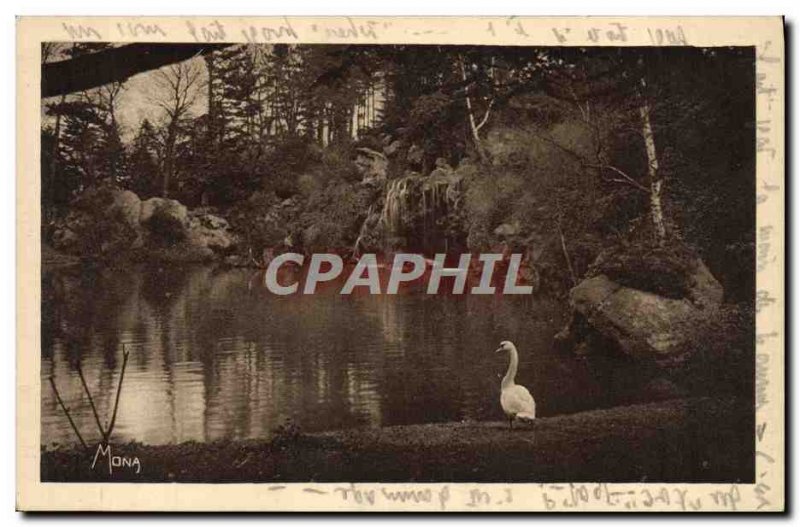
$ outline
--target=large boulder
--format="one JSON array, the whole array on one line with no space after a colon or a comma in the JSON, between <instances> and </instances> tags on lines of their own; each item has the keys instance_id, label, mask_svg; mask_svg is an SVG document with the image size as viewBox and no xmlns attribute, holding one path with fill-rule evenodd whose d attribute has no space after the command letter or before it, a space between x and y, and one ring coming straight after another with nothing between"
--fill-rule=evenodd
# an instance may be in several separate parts
<instances>
[{"instance_id":1,"label":"large boulder","mask_svg":"<svg viewBox=\"0 0 800 527\"><path fill-rule=\"evenodd\" d=\"M671 357L679 352L685 336L684 325L692 320L697 310L690 302L662 297L655 294L622 286L601 275L583 281L570 291L570 305L574 312L584 317L592 328L614 342L626 354L636 358L652 358L657 360Z\"/></svg>"},{"instance_id":2,"label":"large boulder","mask_svg":"<svg viewBox=\"0 0 800 527\"><path fill-rule=\"evenodd\" d=\"M142 202L139 220L140 224L147 229L152 236L169 241L181 240L187 237L188 231L188 209L177 200L155 197Z\"/></svg>"},{"instance_id":3,"label":"large boulder","mask_svg":"<svg viewBox=\"0 0 800 527\"><path fill-rule=\"evenodd\" d=\"M53 227L52 242L55 249L72 254L90 257L118 257L131 249L137 250L132 256L136 258L184 261L209 261L221 253L228 253L237 244L237 238L224 218L198 210L191 212L177 200L156 197L143 201L133 192L112 187L102 187L87 190L74 202L72 210Z\"/></svg>"},{"instance_id":4,"label":"large boulder","mask_svg":"<svg viewBox=\"0 0 800 527\"><path fill-rule=\"evenodd\" d=\"M191 245L209 249L215 252L226 252L236 245L237 240L228 223L224 218L206 213L190 213L188 223L187 240Z\"/></svg>"},{"instance_id":5,"label":"large boulder","mask_svg":"<svg viewBox=\"0 0 800 527\"><path fill-rule=\"evenodd\" d=\"M519 232L520 228L518 223L504 223L496 227L493 232L496 236L503 237L511 237L516 236Z\"/></svg>"},{"instance_id":6,"label":"large boulder","mask_svg":"<svg viewBox=\"0 0 800 527\"><path fill-rule=\"evenodd\" d=\"M402 147L402 142L399 140L394 140L387 145L383 147L383 152L386 156L390 157L396 155Z\"/></svg>"},{"instance_id":7,"label":"large boulder","mask_svg":"<svg viewBox=\"0 0 800 527\"><path fill-rule=\"evenodd\" d=\"M424 150L419 146L415 144L410 147L408 151L406 156L406 160L411 166L418 167L421 165L424 157Z\"/></svg>"},{"instance_id":8,"label":"large boulder","mask_svg":"<svg viewBox=\"0 0 800 527\"><path fill-rule=\"evenodd\" d=\"M322 227L317 224L313 224L302 231L302 239L303 247L308 248L313 248L319 246L320 244L324 244L324 233Z\"/></svg>"},{"instance_id":9,"label":"large boulder","mask_svg":"<svg viewBox=\"0 0 800 527\"><path fill-rule=\"evenodd\" d=\"M702 308L714 308L722 303L724 296L724 290L722 286L711 273L702 260L697 259L695 263L695 270L691 277L691 288L689 293L690 299L697 305Z\"/></svg>"},{"instance_id":10,"label":"large boulder","mask_svg":"<svg viewBox=\"0 0 800 527\"><path fill-rule=\"evenodd\" d=\"M388 160L385 154L366 147L361 147L356 149L356 156L355 163L358 170L362 177L363 182L383 181L387 178L388 164Z\"/></svg>"},{"instance_id":11,"label":"large boulder","mask_svg":"<svg viewBox=\"0 0 800 527\"><path fill-rule=\"evenodd\" d=\"M154 197L142 202L140 216L139 220L141 224L146 225L155 215L170 216L179 222L185 225L188 219L188 211L186 207L176 200L166 198Z\"/></svg>"},{"instance_id":12,"label":"large boulder","mask_svg":"<svg viewBox=\"0 0 800 527\"><path fill-rule=\"evenodd\" d=\"M69 253L85 256L117 251L125 247L141 242L140 223L141 202L136 193L110 186L88 189L72 203L70 212L53 226L52 242L55 249Z\"/></svg>"},{"instance_id":13,"label":"large boulder","mask_svg":"<svg viewBox=\"0 0 800 527\"><path fill-rule=\"evenodd\" d=\"M722 301L723 289L704 265L699 265L693 279L694 285L690 293L691 298L675 299L620 285L604 275L595 276L584 280L571 290L569 299L574 318L570 327L566 328L556 338L561 341L571 340L574 346L578 330L598 332L606 341L611 342L624 354L637 359L648 359L660 363L670 363L683 360L690 347L694 326L712 314Z\"/></svg>"},{"instance_id":14,"label":"large boulder","mask_svg":"<svg viewBox=\"0 0 800 527\"><path fill-rule=\"evenodd\" d=\"M112 201L108 211L110 216L115 217L123 222L134 233L131 248L137 249L142 247L145 241L140 222L142 203L138 195L131 191L127 190L119 190L113 194Z\"/></svg>"},{"instance_id":15,"label":"large boulder","mask_svg":"<svg viewBox=\"0 0 800 527\"><path fill-rule=\"evenodd\" d=\"M138 228L140 224L140 220L142 205L140 198L134 192L127 190L120 190L112 193L111 203L109 207L109 211L116 214L128 225L133 228Z\"/></svg>"}]
</instances>

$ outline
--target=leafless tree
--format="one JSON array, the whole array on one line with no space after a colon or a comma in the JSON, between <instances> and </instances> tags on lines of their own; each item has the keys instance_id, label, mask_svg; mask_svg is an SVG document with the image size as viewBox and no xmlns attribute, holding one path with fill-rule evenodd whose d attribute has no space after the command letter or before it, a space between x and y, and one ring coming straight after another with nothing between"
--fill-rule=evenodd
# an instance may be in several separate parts
<instances>
[{"instance_id":1,"label":"leafless tree","mask_svg":"<svg viewBox=\"0 0 800 527\"><path fill-rule=\"evenodd\" d=\"M43 42L41 48L41 63L43 64L51 62L57 60L64 48L64 44L59 42Z\"/></svg>"},{"instance_id":2,"label":"leafless tree","mask_svg":"<svg viewBox=\"0 0 800 527\"><path fill-rule=\"evenodd\" d=\"M164 197L168 197L170 184L176 174L175 157L175 151L180 132L181 123L190 113L204 87L201 64L194 60L190 60L163 68L157 71L154 78L155 93L151 99L164 113L162 135L162 145L163 149L161 157L162 171L162 193Z\"/></svg>"},{"instance_id":3,"label":"leafless tree","mask_svg":"<svg viewBox=\"0 0 800 527\"><path fill-rule=\"evenodd\" d=\"M117 124L116 113L116 108L119 101L119 97L125 89L124 82L115 82L103 86L97 89L93 96L95 100L95 102L108 117L111 125L115 128Z\"/></svg>"}]
</instances>

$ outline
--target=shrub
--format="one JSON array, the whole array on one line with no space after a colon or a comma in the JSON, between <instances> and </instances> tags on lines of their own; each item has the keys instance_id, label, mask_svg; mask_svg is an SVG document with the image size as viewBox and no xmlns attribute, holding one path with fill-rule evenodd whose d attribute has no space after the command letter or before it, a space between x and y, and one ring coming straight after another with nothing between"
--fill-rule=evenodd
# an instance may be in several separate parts
<instances>
[{"instance_id":1,"label":"shrub","mask_svg":"<svg viewBox=\"0 0 800 527\"><path fill-rule=\"evenodd\" d=\"M243 248L259 254L264 248L282 245L286 237L291 237L294 244L307 250L322 250L352 247L371 204L375 201L374 190L360 185L360 177L351 157L351 150L348 145L334 145L321 152L311 145L304 150L303 143L299 142L286 147L292 158L281 171L285 180L280 184L272 181L261 191L253 193L248 199L237 204L229 215L233 229L242 234L245 242ZM295 159L300 151L305 151L309 156L304 160ZM286 197L289 187L284 184L291 180L291 192Z\"/></svg>"},{"instance_id":2,"label":"shrub","mask_svg":"<svg viewBox=\"0 0 800 527\"><path fill-rule=\"evenodd\" d=\"M288 137L278 144L265 158L261 164L267 168L262 179L262 189L274 193L283 200L299 192L297 179L299 175L308 172L310 168L319 162L321 158L321 151L319 147L306 137Z\"/></svg>"},{"instance_id":3,"label":"shrub","mask_svg":"<svg viewBox=\"0 0 800 527\"><path fill-rule=\"evenodd\" d=\"M246 200L239 202L229 213L229 218L233 230L241 235L244 241L242 247L246 252L251 250L259 255L263 249L281 244L289 233L288 226L289 218L295 210L288 208L279 207L281 201L274 193L261 191L253 194Z\"/></svg>"},{"instance_id":4,"label":"shrub","mask_svg":"<svg viewBox=\"0 0 800 527\"><path fill-rule=\"evenodd\" d=\"M313 238L304 240L309 245L303 248L311 251L322 250L352 248L365 220L371 204L375 201L374 191L368 188L341 181L332 181L322 191L314 193L309 199L299 221L299 226L304 229L310 229L313 225L315 232Z\"/></svg>"},{"instance_id":5,"label":"shrub","mask_svg":"<svg viewBox=\"0 0 800 527\"><path fill-rule=\"evenodd\" d=\"M72 232L74 241L69 251L86 259L111 260L121 258L127 254L139 234L127 221L122 210L109 208L112 198L113 188L106 187L87 189L73 204L73 211L65 218L64 223L67 229Z\"/></svg>"}]
</instances>

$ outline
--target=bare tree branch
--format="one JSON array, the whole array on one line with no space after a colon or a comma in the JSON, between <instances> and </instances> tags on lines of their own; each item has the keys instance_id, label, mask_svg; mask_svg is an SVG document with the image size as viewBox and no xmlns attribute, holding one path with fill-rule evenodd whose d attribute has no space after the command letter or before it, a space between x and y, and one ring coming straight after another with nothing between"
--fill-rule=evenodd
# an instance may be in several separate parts
<instances>
[{"instance_id":1,"label":"bare tree branch","mask_svg":"<svg viewBox=\"0 0 800 527\"><path fill-rule=\"evenodd\" d=\"M650 190L619 168L604 161L602 153L602 145L600 145L600 135L598 127L588 122L586 124L591 127L597 144L595 154L598 159L595 163L589 162L585 157L561 144L553 138L547 133L539 132L535 134L579 162L582 166L599 170L602 178L602 171L607 170L612 171L621 177L619 178L609 178L603 177L603 181L626 184L629 185L641 191L649 194Z\"/></svg>"},{"instance_id":2,"label":"bare tree branch","mask_svg":"<svg viewBox=\"0 0 800 527\"><path fill-rule=\"evenodd\" d=\"M89 401L99 432L102 437L105 437L105 431L102 426L100 420L98 413L89 389L84 377L80 363L77 366L77 371L83 387Z\"/></svg>"},{"instance_id":3,"label":"bare tree branch","mask_svg":"<svg viewBox=\"0 0 800 527\"><path fill-rule=\"evenodd\" d=\"M84 449L88 451L88 446L81 435L77 427L72 418L68 408L65 405L57 389L53 376L49 376L49 380L52 388L55 394L57 401L64 412L72 428L79 440Z\"/></svg>"},{"instance_id":4,"label":"bare tree branch","mask_svg":"<svg viewBox=\"0 0 800 527\"><path fill-rule=\"evenodd\" d=\"M175 147L179 137L181 121L188 116L203 88L202 82L202 68L198 61L186 61L177 64L173 64L157 71L154 76L157 91L150 99L156 106L163 110L165 116L163 126L162 152L160 153L162 178L162 193L164 197L168 197L170 184L176 175L175 158Z\"/></svg>"},{"instance_id":5,"label":"bare tree branch","mask_svg":"<svg viewBox=\"0 0 800 527\"><path fill-rule=\"evenodd\" d=\"M112 433L115 426L121 391L129 355L129 351L126 348L123 342L123 363L121 369L119 381L111 421L104 434L104 442L107 443Z\"/></svg>"},{"instance_id":6,"label":"bare tree branch","mask_svg":"<svg viewBox=\"0 0 800 527\"><path fill-rule=\"evenodd\" d=\"M608 178L605 180L616 182L629 184L643 191L644 192L649 193L649 189L648 189L643 185L638 182L623 171L616 167L612 165L606 164L590 166L594 168L610 170L620 175L622 179Z\"/></svg>"},{"instance_id":7,"label":"bare tree branch","mask_svg":"<svg viewBox=\"0 0 800 527\"><path fill-rule=\"evenodd\" d=\"M479 124L477 124L476 129L479 130L487 123L490 113L491 110L494 103L494 99L492 98L489 103L487 109L483 118Z\"/></svg>"},{"instance_id":8,"label":"bare tree branch","mask_svg":"<svg viewBox=\"0 0 800 527\"><path fill-rule=\"evenodd\" d=\"M566 245L564 236L563 231L561 227L561 216L559 211L559 214L556 224L558 232L560 238L562 251L566 262L572 283L573 287L577 284L577 280Z\"/></svg>"}]
</instances>

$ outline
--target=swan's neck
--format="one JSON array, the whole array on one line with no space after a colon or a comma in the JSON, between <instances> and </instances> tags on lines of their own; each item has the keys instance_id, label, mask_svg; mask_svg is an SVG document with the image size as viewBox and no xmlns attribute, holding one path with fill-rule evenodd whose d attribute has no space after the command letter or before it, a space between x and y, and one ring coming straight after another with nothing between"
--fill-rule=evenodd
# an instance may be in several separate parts
<instances>
[{"instance_id":1,"label":"swan's neck","mask_svg":"<svg viewBox=\"0 0 800 527\"><path fill-rule=\"evenodd\" d=\"M515 347L512 347L509 353L510 357L510 360L507 372L502 380L501 388L505 388L511 386L515 384L514 382L517 371L518 365L518 353Z\"/></svg>"}]
</instances>

